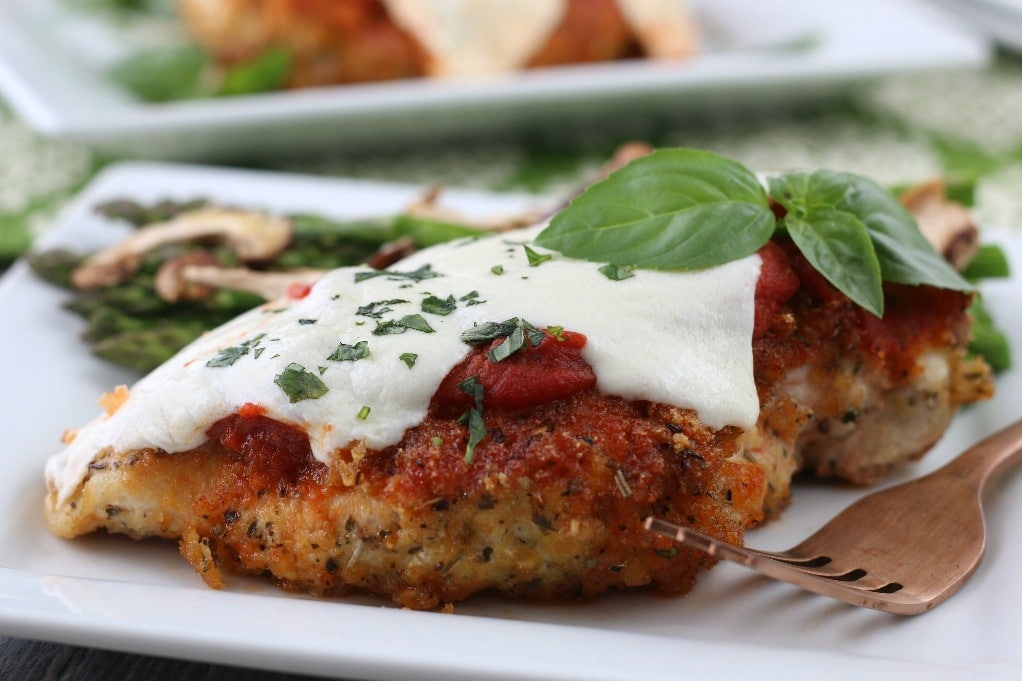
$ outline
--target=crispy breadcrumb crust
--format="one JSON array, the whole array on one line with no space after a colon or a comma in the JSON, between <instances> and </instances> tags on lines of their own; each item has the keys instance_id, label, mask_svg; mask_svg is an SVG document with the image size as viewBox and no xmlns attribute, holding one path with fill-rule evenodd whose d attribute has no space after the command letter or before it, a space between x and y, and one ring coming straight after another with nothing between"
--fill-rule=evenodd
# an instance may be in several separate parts
<instances>
[{"instance_id":1,"label":"crispy breadcrumb crust","mask_svg":"<svg viewBox=\"0 0 1022 681\"><path fill-rule=\"evenodd\" d=\"M45 507L51 531L68 538L100 529L137 538L157 536L180 540L181 552L211 587L219 587L228 573L270 574L285 589L331 596L357 589L379 594L410 608L434 608L483 591L539 600L590 598L608 590L641 587L680 595L690 590L698 573L713 564L711 557L643 531L642 522L649 514L740 544L745 529L779 513L789 501L792 477L801 470L865 484L921 454L941 436L958 407L992 394L991 372L981 360L967 356L969 295L926 287L887 287L887 315L879 321L815 279L793 252L789 262L802 286L771 314L752 343L761 414L755 429L709 429L689 410L603 395L593 389L525 409L486 409L487 435L466 462L467 428L436 399L426 419L393 447L374 451L357 444L336 453L328 466L313 459L301 428L267 419L252 426L261 449L230 449L217 436L193 451L171 454L155 450L99 451L77 493L60 503L52 486Z\"/></svg>"},{"instance_id":2,"label":"crispy breadcrumb crust","mask_svg":"<svg viewBox=\"0 0 1022 681\"><path fill-rule=\"evenodd\" d=\"M688 592L697 573L712 562L704 553L677 547L642 530L642 520L650 514L697 528L727 541L740 541L744 528L760 519L765 480L761 467L734 457L739 430L712 431L701 425L691 412L655 404L633 403L589 391L521 413L489 413L490 429L502 434L480 444L471 463L464 462L465 429L453 419L430 416L394 447L362 453L353 485L313 464L289 480L212 442L192 451L170 455L148 449L109 465L95 465L80 494L60 509L49 503L47 516L55 532L67 537L98 529L138 537L154 535L181 539L181 552L211 586L220 586L223 573L271 573L284 589L336 596L357 588L391 597L400 606L429 609L485 590L541 600L592 597L610 589L645 586L669 593Z\"/></svg>"}]
</instances>

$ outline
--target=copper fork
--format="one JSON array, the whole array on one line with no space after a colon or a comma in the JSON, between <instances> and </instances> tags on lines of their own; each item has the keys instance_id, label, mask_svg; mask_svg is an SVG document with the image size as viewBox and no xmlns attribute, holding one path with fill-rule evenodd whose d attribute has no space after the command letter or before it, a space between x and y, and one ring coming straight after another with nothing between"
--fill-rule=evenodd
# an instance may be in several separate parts
<instances>
[{"instance_id":1,"label":"copper fork","mask_svg":"<svg viewBox=\"0 0 1022 681\"><path fill-rule=\"evenodd\" d=\"M975 571L985 550L985 529L981 497L988 482L1022 457L1022 420L973 446L941 468L925 476L866 496L844 510L809 538L787 551L769 552L736 546L684 527L650 517L645 520L646 528L717 557L738 563L775 579L785 581L806 590L861 606L908 616L928 611L955 593Z\"/></svg>"}]
</instances>

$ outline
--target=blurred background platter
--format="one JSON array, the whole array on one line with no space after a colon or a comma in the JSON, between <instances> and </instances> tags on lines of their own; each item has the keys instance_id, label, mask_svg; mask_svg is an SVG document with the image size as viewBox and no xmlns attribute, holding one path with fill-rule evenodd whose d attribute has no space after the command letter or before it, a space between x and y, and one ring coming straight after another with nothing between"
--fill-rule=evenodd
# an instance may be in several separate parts
<instances>
[{"instance_id":1,"label":"blurred background platter","mask_svg":"<svg viewBox=\"0 0 1022 681\"><path fill-rule=\"evenodd\" d=\"M192 160L253 158L325 148L361 149L490 134L541 126L574 126L641 115L675 117L733 110L792 106L847 93L850 88L883 76L952 69L978 69L988 64L993 53L988 40L927 3L915 1L862 0L854 3L736 0L693 3L704 43L699 55L679 62L635 60L593 65L554 67L482 80L406 80L153 104L137 100L108 77L110 67L154 39L151 33L128 30L122 23L106 21L65 0L37 0L31 3L0 3L0 94L27 125L42 136L81 143L101 153Z\"/></svg>"}]
</instances>

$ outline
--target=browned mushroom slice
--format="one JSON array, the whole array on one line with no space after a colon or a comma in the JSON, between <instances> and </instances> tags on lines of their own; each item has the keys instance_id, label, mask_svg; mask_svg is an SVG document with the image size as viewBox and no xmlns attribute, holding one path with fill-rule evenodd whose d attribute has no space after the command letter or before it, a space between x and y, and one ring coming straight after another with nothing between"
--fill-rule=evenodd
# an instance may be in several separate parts
<instances>
[{"instance_id":1,"label":"browned mushroom slice","mask_svg":"<svg viewBox=\"0 0 1022 681\"><path fill-rule=\"evenodd\" d=\"M146 226L115 245L88 257L72 274L72 283L80 290L114 285L124 280L137 270L143 255L164 246L183 243L213 241L218 242L233 251L243 263L256 263L269 261L283 251L291 241L293 228L290 221L260 213L218 208L185 212L169 221Z\"/></svg>"},{"instance_id":2,"label":"browned mushroom slice","mask_svg":"<svg viewBox=\"0 0 1022 681\"><path fill-rule=\"evenodd\" d=\"M218 266L183 263L180 267L168 262L157 276L156 289L160 297L171 302L184 299L200 299L209 295L215 289L226 289L254 294L269 300L283 297L294 284L312 284L324 274L325 270L303 269L280 271L258 271L245 268L223 268ZM161 282L160 273L164 276Z\"/></svg>"},{"instance_id":3,"label":"browned mushroom slice","mask_svg":"<svg viewBox=\"0 0 1022 681\"><path fill-rule=\"evenodd\" d=\"M902 194L901 201L917 221L920 231L936 250L957 269L962 270L974 256L979 244L978 231L968 210L961 204L948 200L944 182L940 179L934 179L911 188Z\"/></svg>"}]
</instances>

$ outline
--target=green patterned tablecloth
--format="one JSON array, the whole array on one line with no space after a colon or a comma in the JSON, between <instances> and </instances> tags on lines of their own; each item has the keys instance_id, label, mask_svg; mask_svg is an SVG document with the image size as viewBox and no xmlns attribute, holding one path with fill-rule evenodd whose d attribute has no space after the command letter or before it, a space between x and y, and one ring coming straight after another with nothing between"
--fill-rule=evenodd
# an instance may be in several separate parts
<instances>
[{"instance_id":1,"label":"green patterned tablecloth","mask_svg":"<svg viewBox=\"0 0 1022 681\"><path fill-rule=\"evenodd\" d=\"M656 144L708 148L740 160L755 168L825 167L862 173L894 186L942 175L974 196L976 213L984 225L1022 228L1022 58L1001 55L990 68L977 72L938 73L891 78L856 90L846 98L795 112L774 111L763 115L679 121L638 130ZM322 155L316 158L289 158L270 165L283 170L495 189L558 192L576 184L602 162L614 145L636 136L636 129L612 132L589 129L576 135L523 133L515 137L451 147L419 148L403 152ZM9 260L26 247L33 235L46 228L56 207L111 159L100 159L81 146L42 139L18 122L10 111L0 106L0 261Z\"/></svg>"}]
</instances>

